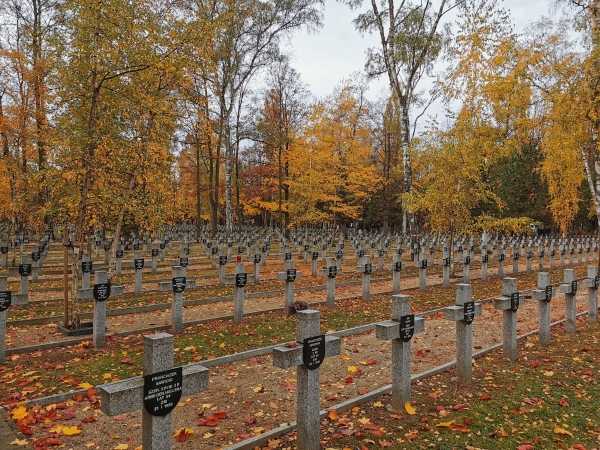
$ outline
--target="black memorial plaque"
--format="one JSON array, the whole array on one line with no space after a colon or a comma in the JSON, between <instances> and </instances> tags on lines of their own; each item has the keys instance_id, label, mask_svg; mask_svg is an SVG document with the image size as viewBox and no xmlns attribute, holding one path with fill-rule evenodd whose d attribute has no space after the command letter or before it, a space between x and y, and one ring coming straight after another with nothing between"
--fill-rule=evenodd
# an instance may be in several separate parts
<instances>
[{"instance_id":1,"label":"black memorial plaque","mask_svg":"<svg viewBox=\"0 0 600 450\"><path fill-rule=\"evenodd\" d=\"M144 267L144 259L142 258L138 258L134 259L134 267L136 271L142 270Z\"/></svg>"},{"instance_id":2,"label":"black memorial plaque","mask_svg":"<svg viewBox=\"0 0 600 450\"><path fill-rule=\"evenodd\" d=\"M466 324L470 324L473 322L475 315L475 302L471 301L469 302L465 302L463 306L464 306L464 316L463 320Z\"/></svg>"},{"instance_id":3,"label":"black memorial plaque","mask_svg":"<svg viewBox=\"0 0 600 450\"><path fill-rule=\"evenodd\" d=\"M10 249L6 246L1 246L0 249L0 254L7 254L9 250Z\"/></svg>"},{"instance_id":4,"label":"black memorial plaque","mask_svg":"<svg viewBox=\"0 0 600 450\"><path fill-rule=\"evenodd\" d=\"M394 264L394 271L396 272L400 272L402 269L402 262L400 261L396 261Z\"/></svg>"},{"instance_id":5,"label":"black memorial plaque","mask_svg":"<svg viewBox=\"0 0 600 450\"><path fill-rule=\"evenodd\" d=\"M219 257L219 265L223 266L227 264L227 257L226 255L222 255L220 256Z\"/></svg>"},{"instance_id":6,"label":"black memorial plaque","mask_svg":"<svg viewBox=\"0 0 600 450\"><path fill-rule=\"evenodd\" d=\"M179 260L179 265L182 267L187 267L189 264L189 260L187 256L185 257L180 257Z\"/></svg>"},{"instance_id":7,"label":"black memorial plaque","mask_svg":"<svg viewBox=\"0 0 600 450\"><path fill-rule=\"evenodd\" d=\"M303 365L309 370L314 370L319 368L325 357L325 334L304 339L303 344Z\"/></svg>"},{"instance_id":8,"label":"black memorial plaque","mask_svg":"<svg viewBox=\"0 0 600 450\"><path fill-rule=\"evenodd\" d=\"M309 248L310 248L309 245L305 244L304 247L304 251L307 252L308 252Z\"/></svg>"},{"instance_id":9,"label":"black memorial plaque","mask_svg":"<svg viewBox=\"0 0 600 450\"><path fill-rule=\"evenodd\" d=\"M31 271L32 267L31 264L20 264L18 269L19 273L22 277L28 277L30 274L31 276Z\"/></svg>"},{"instance_id":10,"label":"black memorial plaque","mask_svg":"<svg viewBox=\"0 0 600 450\"><path fill-rule=\"evenodd\" d=\"M411 314L409 315L405 315L400 317L399 325L400 331L400 338L403 342L407 342L411 340L414 334L415 324L415 316Z\"/></svg>"},{"instance_id":11,"label":"black memorial plaque","mask_svg":"<svg viewBox=\"0 0 600 450\"><path fill-rule=\"evenodd\" d=\"M160 250L164 250L166 246L167 245L163 242L162 241L159 245Z\"/></svg>"},{"instance_id":12,"label":"black memorial plaque","mask_svg":"<svg viewBox=\"0 0 600 450\"><path fill-rule=\"evenodd\" d=\"M34 251L33 253L32 251L31 257L32 261L36 262L40 260L40 255L39 251Z\"/></svg>"},{"instance_id":13,"label":"black memorial plaque","mask_svg":"<svg viewBox=\"0 0 600 450\"><path fill-rule=\"evenodd\" d=\"M0 291L0 312L6 311L11 305L11 292L9 291Z\"/></svg>"},{"instance_id":14,"label":"black memorial plaque","mask_svg":"<svg viewBox=\"0 0 600 450\"><path fill-rule=\"evenodd\" d=\"M236 287L241 288L245 287L247 282L247 274L245 273L238 273L236 274L235 275L235 283Z\"/></svg>"},{"instance_id":15,"label":"black memorial plaque","mask_svg":"<svg viewBox=\"0 0 600 450\"><path fill-rule=\"evenodd\" d=\"M484 264L488 264L489 260L489 258L487 254L486 254L482 256L482 263Z\"/></svg>"},{"instance_id":16,"label":"black memorial plaque","mask_svg":"<svg viewBox=\"0 0 600 450\"><path fill-rule=\"evenodd\" d=\"M421 263L420 268L424 270L425 269L427 269L428 265L428 261L426 260L422 260Z\"/></svg>"},{"instance_id":17,"label":"black memorial plaque","mask_svg":"<svg viewBox=\"0 0 600 450\"><path fill-rule=\"evenodd\" d=\"M338 259L342 259L344 254L342 249L338 249L336 252L336 258Z\"/></svg>"},{"instance_id":18,"label":"black memorial plaque","mask_svg":"<svg viewBox=\"0 0 600 450\"><path fill-rule=\"evenodd\" d=\"M296 274L296 269L287 269L286 274L286 281L289 282L293 282L296 280L297 272Z\"/></svg>"},{"instance_id":19,"label":"black memorial plaque","mask_svg":"<svg viewBox=\"0 0 600 450\"><path fill-rule=\"evenodd\" d=\"M286 261L290 261L292 260L292 256L291 252L286 252L284 255L284 260Z\"/></svg>"},{"instance_id":20,"label":"black memorial plaque","mask_svg":"<svg viewBox=\"0 0 600 450\"><path fill-rule=\"evenodd\" d=\"M443 266L446 267L450 267L450 258L444 258L443 262Z\"/></svg>"},{"instance_id":21,"label":"black memorial plaque","mask_svg":"<svg viewBox=\"0 0 600 450\"><path fill-rule=\"evenodd\" d=\"M329 266L328 269L328 278L332 278L330 279L336 278L337 274L337 266Z\"/></svg>"},{"instance_id":22,"label":"black memorial plaque","mask_svg":"<svg viewBox=\"0 0 600 450\"><path fill-rule=\"evenodd\" d=\"M312 260L317 260L319 257L319 253L317 252L312 252Z\"/></svg>"},{"instance_id":23,"label":"black memorial plaque","mask_svg":"<svg viewBox=\"0 0 600 450\"><path fill-rule=\"evenodd\" d=\"M520 295L518 292L516 293L511 294L510 299L510 309L512 312L516 312L519 308L520 302Z\"/></svg>"},{"instance_id":24,"label":"black memorial plaque","mask_svg":"<svg viewBox=\"0 0 600 450\"><path fill-rule=\"evenodd\" d=\"M93 295L95 300L99 302L103 302L107 300L110 296L111 292L111 283L100 283L93 286Z\"/></svg>"},{"instance_id":25,"label":"black memorial plaque","mask_svg":"<svg viewBox=\"0 0 600 450\"><path fill-rule=\"evenodd\" d=\"M358 257L360 258L364 257L365 253L364 250L359 250L357 254Z\"/></svg>"},{"instance_id":26,"label":"black memorial plaque","mask_svg":"<svg viewBox=\"0 0 600 450\"><path fill-rule=\"evenodd\" d=\"M593 282L593 289L598 289L598 288L600 285L600 276L598 275L594 277Z\"/></svg>"},{"instance_id":27,"label":"black memorial plaque","mask_svg":"<svg viewBox=\"0 0 600 450\"><path fill-rule=\"evenodd\" d=\"M144 407L148 413L154 416L166 416L176 407L181 398L183 377L182 367L176 368L144 376L144 383L143 394Z\"/></svg>"},{"instance_id":28,"label":"black memorial plaque","mask_svg":"<svg viewBox=\"0 0 600 450\"><path fill-rule=\"evenodd\" d=\"M370 263L366 263L364 266L364 274L366 274L368 275L372 273L372 264Z\"/></svg>"},{"instance_id":29,"label":"black memorial plaque","mask_svg":"<svg viewBox=\"0 0 600 450\"><path fill-rule=\"evenodd\" d=\"M254 260L254 264L259 264L261 261L261 255L259 254L255 254L254 257L253 262Z\"/></svg>"},{"instance_id":30,"label":"black memorial plaque","mask_svg":"<svg viewBox=\"0 0 600 450\"><path fill-rule=\"evenodd\" d=\"M116 258L120 258L119 259L123 258L124 253L123 250L120 249L116 251Z\"/></svg>"},{"instance_id":31,"label":"black memorial plaque","mask_svg":"<svg viewBox=\"0 0 600 450\"><path fill-rule=\"evenodd\" d=\"M544 290L545 295L544 300L544 302L548 303L552 300L553 292L553 287L551 286L546 286L546 288Z\"/></svg>"},{"instance_id":32,"label":"black memorial plaque","mask_svg":"<svg viewBox=\"0 0 600 450\"><path fill-rule=\"evenodd\" d=\"M159 255L159 249L153 248L151 251L151 255L154 259L155 258Z\"/></svg>"},{"instance_id":33,"label":"black memorial plaque","mask_svg":"<svg viewBox=\"0 0 600 450\"><path fill-rule=\"evenodd\" d=\"M187 282L186 277L175 277L173 278L172 279L172 289L174 293L181 293L185 291L186 285Z\"/></svg>"},{"instance_id":34,"label":"black memorial plaque","mask_svg":"<svg viewBox=\"0 0 600 450\"><path fill-rule=\"evenodd\" d=\"M138 243L134 243L136 244L133 244L133 249L134 251L138 251L140 249L140 245Z\"/></svg>"},{"instance_id":35,"label":"black memorial plaque","mask_svg":"<svg viewBox=\"0 0 600 450\"><path fill-rule=\"evenodd\" d=\"M466 256L464 260L464 265L470 265L471 261L471 260L470 256Z\"/></svg>"},{"instance_id":36,"label":"black memorial plaque","mask_svg":"<svg viewBox=\"0 0 600 450\"><path fill-rule=\"evenodd\" d=\"M91 261L84 261L81 263L81 267L82 273L91 273L92 271L93 265Z\"/></svg>"},{"instance_id":37,"label":"black memorial plaque","mask_svg":"<svg viewBox=\"0 0 600 450\"><path fill-rule=\"evenodd\" d=\"M502 252L499 256L499 260L500 262L504 262L505 260L505 254L503 253Z\"/></svg>"}]
</instances>

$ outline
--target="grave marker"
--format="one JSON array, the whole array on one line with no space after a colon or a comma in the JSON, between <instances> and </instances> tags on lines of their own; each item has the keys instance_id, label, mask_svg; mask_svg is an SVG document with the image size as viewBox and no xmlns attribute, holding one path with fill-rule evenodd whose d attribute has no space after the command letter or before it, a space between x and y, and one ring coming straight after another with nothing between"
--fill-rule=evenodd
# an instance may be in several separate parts
<instances>
[{"instance_id":1,"label":"grave marker","mask_svg":"<svg viewBox=\"0 0 600 450\"><path fill-rule=\"evenodd\" d=\"M106 325L107 307L106 302L111 294L111 286L108 280L106 271L102 270L96 270L94 275L95 279L95 283L93 289L94 304L93 315L93 341L95 348L103 348L106 342Z\"/></svg>"},{"instance_id":2,"label":"grave marker","mask_svg":"<svg viewBox=\"0 0 600 450\"><path fill-rule=\"evenodd\" d=\"M5 342L6 338L6 328L7 316L8 310L12 303L12 295L8 288L8 282L6 276L0 276L0 363L5 362L6 344Z\"/></svg>"},{"instance_id":3,"label":"grave marker","mask_svg":"<svg viewBox=\"0 0 600 450\"><path fill-rule=\"evenodd\" d=\"M517 338L517 313L520 302L520 294L517 290L517 280L514 278L504 278L502 281L502 296L495 299L494 305L496 309L503 311L503 350L505 355L512 361L516 361L518 355Z\"/></svg>"},{"instance_id":4,"label":"grave marker","mask_svg":"<svg viewBox=\"0 0 600 450\"><path fill-rule=\"evenodd\" d=\"M170 450L172 446L172 418L171 413L180 398L190 396L206 389L208 385L208 368L195 364L174 368L173 336L166 333L158 333L150 336L144 336L144 362L143 377L138 377L99 386L97 389L101 398L101 409L107 416L114 416L142 409L142 445L145 450Z\"/></svg>"},{"instance_id":5,"label":"grave marker","mask_svg":"<svg viewBox=\"0 0 600 450\"><path fill-rule=\"evenodd\" d=\"M537 288L533 292L533 299L538 301L539 340L542 345L548 345L551 340L550 322L551 318L551 309L550 305L554 292L551 284L550 273L544 272L538 273Z\"/></svg>"},{"instance_id":6,"label":"grave marker","mask_svg":"<svg viewBox=\"0 0 600 450\"><path fill-rule=\"evenodd\" d=\"M402 410L405 403L410 401L411 393L411 342L413 335L424 332L424 318L413 315L409 304L411 296L397 294L392 296L392 320L386 321L376 324L376 338L382 340L392 340L392 405L394 409L398 411Z\"/></svg>"},{"instance_id":7,"label":"grave marker","mask_svg":"<svg viewBox=\"0 0 600 450\"><path fill-rule=\"evenodd\" d=\"M297 322L296 337L297 345L292 347L276 347L273 351L273 366L283 369L296 367L297 375L297 395L296 408L298 441L296 446L300 450L320 450L320 364L325 358L340 355L341 343L340 338L321 334L320 327L320 312L315 310L304 310L296 312Z\"/></svg>"},{"instance_id":8,"label":"grave marker","mask_svg":"<svg viewBox=\"0 0 600 450\"><path fill-rule=\"evenodd\" d=\"M187 285L187 281L185 268L180 266L172 266L172 279L171 281L173 296L172 300L171 315L172 328L174 333L180 333L183 329L183 304L184 300L183 295Z\"/></svg>"},{"instance_id":9,"label":"grave marker","mask_svg":"<svg viewBox=\"0 0 600 450\"><path fill-rule=\"evenodd\" d=\"M596 322L598 319L598 289L600 285L600 277L598 273L598 268L595 266L588 266L587 271L587 278L585 284L588 290L588 317L591 322Z\"/></svg>"},{"instance_id":10,"label":"grave marker","mask_svg":"<svg viewBox=\"0 0 600 450\"><path fill-rule=\"evenodd\" d=\"M578 288L578 281L577 281L574 269L564 269L564 275L563 282L560 286L560 291L564 294L565 302L565 317L566 315L565 329L567 333L576 333L576 316L577 312L576 301L576 296Z\"/></svg>"}]
</instances>

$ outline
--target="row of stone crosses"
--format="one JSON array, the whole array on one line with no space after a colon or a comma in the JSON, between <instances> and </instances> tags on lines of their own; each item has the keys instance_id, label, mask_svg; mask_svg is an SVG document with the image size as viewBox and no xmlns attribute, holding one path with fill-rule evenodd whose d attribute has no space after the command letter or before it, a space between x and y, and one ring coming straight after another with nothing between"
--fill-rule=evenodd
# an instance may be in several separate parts
<instances>
[{"instance_id":1,"label":"row of stone crosses","mask_svg":"<svg viewBox=\"0 0 600 450\"><path fill-rule=\"evenodd\" d=\"M232 239L223 247L224 237L210 238L205 236L197 238L202 251L211 257L218 270L220 284L232 282L234 286L233 298L234 310L233 319L237 324L244 318L245 288L248 280L260 281L260 268L270 254L273 233L280 243L283 271L278 273L278 278L284 282L284 306L289 309L294 303L294 283L301 274L294 266L294 255L311 261L311 272L314 277L320 273L326 278L327 305L335 306L336 276L341 273L344 254L344 241L342 236L336 243L334 236L320 238L305 231L303 235L286 240L282 235L261 230L263 238L258 239L252 261L254 265L253 274L246 273L242 258L247 252L247 245L238 245L234 273L228 277L225 269L229 261L233 246ZM442 285L449 286L452 263L450 250L441 236L430 236L418 239L403 237L365 236L360 232L353 236L345 236L350 240L357 262L357 271L362 276L362 299L369 300L371 296L371 278L374 272L384 271L384 261L393 237L395 244L390 269L392 276L392 293L400 293L401 287L402 255L408 248L411 252L410 259L418 270L419 288L427 288L427 270L437 250L442 252ZM483 238L479 247L479 261L482 280L487 279L491 254L497 260L497 276L505 276L506 247L512 248L513 274L519 273L519 261L525 249L537 246L537 252L525 251L526 271L532 271L532 259L537 256L539 270L544 270L546 260L551 269L555 261L555 248L559 249L559 265L569 259L573 263L582 263L589 260L598 248L598 240L592 237L562 238L530 238L497 236L492 239ZM157 282L161 291L172 290L172 330L177 333L183 329L184 290L197 287L196 280L187 278L187 267L190 261L190 241L188 233L173 233L170 237L153 243L132 237L125 241L124 246L131 244L132 257L131 265L135 274L135 293L143 292L144 250L149 252L152 258L151 271L156 273L159 262L163 261L170 245L179 245L179 257L172 267L172 279ZM101 256L107 260L107 241L95 239L96 250L103 251L104 255L83 255L80 262L81 284L77 290L77 301L94 301L93 322L93 343L98 348L104 347L106 340L107 300L123 294L124 286L112 283L106 266L94 269L93 256ZM31 253L33 264L26 262L28 257L24 250L25 240L16 240L21 254L21 263L17 266L4 265L8 270L8 275L0 275L0 300L6 310L11 304L28 305L30 277L35 281L41 272L48 251L50 239L47 235ZM464 237L457 240L452 253L460 255L463 282L468 283L475 250L473 239ZM8 279L10 275L18 275L20 280L19 292L14 295L8 290ZM382 243L377 253L377 266L375 270L364 247L377 247L377 242ZM121 274L124 249L118 248L115 273ZM249 235L237 235L238 243L248 244ZM325 262L325 267L318 270L319 261ZM1 254L8 254L3 245ZM93 272L94 284L90 285Z\"/></svg>"},{"instance_id":2,"label":"row of stone crosses","mask_svg":"<svg viewBox=\"0 0 600 450\"><path fill-rule=\"evenodd\" d=\"M171 412L181 398L206 389L208 382L208 369L196 364L174 368L173 337L163 332L144 339L144 376L100 386L103 411L110 416L143 408L143 448L156 449L171 449ZM340 338L320 334L319 311L305 310L297 313L298 326L296 336L297 345L278 347L273 351L274 365L283 369L296 367L298 379L297 392L298 449L319 449L320 410L319 399L319 368L325 357L339 355L341 347ZM414 335L424 330L424 318L411 314L410 297L398 294L392 297L392 320L375 325L377 338L392 340L392 404L399 409L410 399L410 342ZM517 313L521 302L530 298L538 302L540 342L550 344L550 302L555 294L548 273L538 273L538 287L529 297L517 290L516 279L503 278L502 296L495 300L495 307L503 312L503 346L505 354L514 362L518 355L516 327ZM481 311L481 304L473 299L467 269L475 249L465 238L453 250L462 254L464 284L458 285L455 305L445 309L446 318L456 322L456 365L459 382L467 383L471 380L472 354L472 324ZM578 281L572 269L566 269L560 288L565 300L566 331L575 332L577 314L575 296L580 286L588 289L588 313L590 320L597 320L597 293L599 279L596 267L589 267L587 277ZM588 261L592 251L597 251L597 241L589 236L571 239L539 239L530 245L537 245L540 268L544 268L545 252L549 257L549 265L554 260L553 249L558 247L560 255L571 258L572 263ZM107 270L95 269L93 287L81 285L81 298L94 299L94 342L97 347L103 345L106 316L106 302L116 287L109 282ZM392 273L399 273L402 268L401 254L408 248L412 251L411 259L419 270L419 280L426 279L427 257L433 257L435 246L441 247L444 256L442 266L447 267L443 238L431 237L416 244L408 238L396 240ZM287 253L307 253L305 240L297 238L293 245L282 237L265 235L262 247L267 249L260 256L269 255L270 242L277 238L283 243L281 254L285 270L279 275L286 283L286 304L293 300L293 283L298 275ZM182 295L186 287L185 265L179 264L173 267L173 277L169 284L174 292L173 315L173 331L182 329ZM521 238L495 238L481 246L480 259L482 274L490 251L495 253L499 265L504 261L503 252L507 245L518 249L519 258L525 241ZM11 305L11 295L7 285L7 276L2 276L0 282L0 358L3 358L7 308ZM363 295L366 276L370 276L368 256L361 253L369 239L360 236L350 238L363 278ZM235 289L236 312L239 305L243 314L243 294L247 276L240 259L236 258ZM189 256L189 238L174 235L165 241L164 249L177 238L183 242L180 258ZM42 269L49 241L42 239L34 253L39 250L38 269ZM204 251L212 255L213 244L207 236L199 240ZM334 264L325 269L328 280L333 280L341 265ZM17 272L23 281L33 274L20 263ZM228 263L220 264L221 257L230 255L217 253L220 268ZM336 251L343 250L343 242L338 241ZM316 260L313 252L306 259ZM237 257L245 254L238 249Z\"/></svg>"},{"instance_id":3,"label":"row of stone crosses","mask_svg":"<svg viewBox=\"0 0 600 450\"><path fill-rule=\"evenodd\" d=\"M208 369L197 363L174 368L173 336L166 332L144 337L144 376L98 386L103 413L112 416L142 409L143 448L158 450L171 449L172 423L171 413L182 397L187 397L206 389L208 385ZM341 351L341 338L321 333L319 310L302 310L297 313L296 343L273 348L273 366L283 369L295 368L297 373L297 394L296 413L297 447L301 450L316 450L320 448L320 367L325 358L339 355ZM409 296L398 294L392 296L392 319L375 325L377 339L391 340L391 395L393 408L400 411L411 398L411 341L415 335L424 331L425 319L412 313ZM550 273L539 272L537 287L529 295L518 291L516 278L503 278L502 295L493 300L495 308L503 312L503 352L512 362L518 359L517 314L522 302L530 300L538 304L540 342L545 346L551 343L550 303L556 294L550 281ZM444 309L445 318L456 323L456 371L459 384L468 385L472 381L473 347L473 325L482 310L482 304L473 298L470 284L462 283L457 286L455 304ZM565 269L559 292L564 293L565 329L569 334L576 331L577 310L575 298L579 288L587 288L589 321L597 322L598 308L597 293L600 280L596 266L588 268L587 278L576 279L574 269Z\"/></svg>"}]
</instances>

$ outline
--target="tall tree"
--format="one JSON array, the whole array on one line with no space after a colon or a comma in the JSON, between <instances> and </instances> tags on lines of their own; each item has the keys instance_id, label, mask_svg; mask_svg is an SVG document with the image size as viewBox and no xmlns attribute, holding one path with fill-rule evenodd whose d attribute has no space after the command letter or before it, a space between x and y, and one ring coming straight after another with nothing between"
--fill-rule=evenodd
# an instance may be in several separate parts
<instances>
[{"instance_id":1,"label":"tall tree","mask_svg":"<svg viewBox=\"0 0 600 450\"><path fill-rule=\"evenodd\" d=\"M366 66L367 73L374 77L386 74L391 92L391 107L398 113L399 123L399 135L389 142L400 147L389 151L401 153L402 157L403 181L403 192L410 193L412 186L412 169L410 147L412 135L412 130L410 114L417 103L417 87L422 78L430 72L442 48L443 38L441 23L443 17L464 0L453 1L441 0L436 8L431 0L401 0L398 4L393 0L370 0L370 6L355 19L355 27L362 32L375 32L379 37L379 48L370 49ZM363 0L340 0L356 10L368 1ZM408 216L404 213L403 230L406 233L408 226ZM397 160L395 156L390 156L391 161Z\"/></svg>"}]
</instances>

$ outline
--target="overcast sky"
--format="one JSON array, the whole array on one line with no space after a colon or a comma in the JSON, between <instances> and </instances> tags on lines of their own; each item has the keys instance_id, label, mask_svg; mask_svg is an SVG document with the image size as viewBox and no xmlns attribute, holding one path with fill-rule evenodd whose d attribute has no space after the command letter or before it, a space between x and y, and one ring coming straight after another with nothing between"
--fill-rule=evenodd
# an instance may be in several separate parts
<instances>
[{"instance_id":1,"label":"overcast sky","mask_svg":"<svg viewBox=\"0 0 600 450\"><path fill-rule=\"evenodd\" d=\"M291 59L291 64L300 73L302 80L316 97L328 96L340 82L363 70L367 48L378 45L376 36L371 34L363 35L355 30L352 21L357 13L335 0L327 0L324 11L323 26L318 32L299 31L284 46ZM517 32L523 31L527 25L543 17L553 17L556 13L555 0L504 0L504 6L511 14ZM371 82L369 96L373 98L385 97L387 90L387 80L383 77ZM441 105L432 107L431 114L439 114L442 110Z\"/></svg>"}]
</instances>

